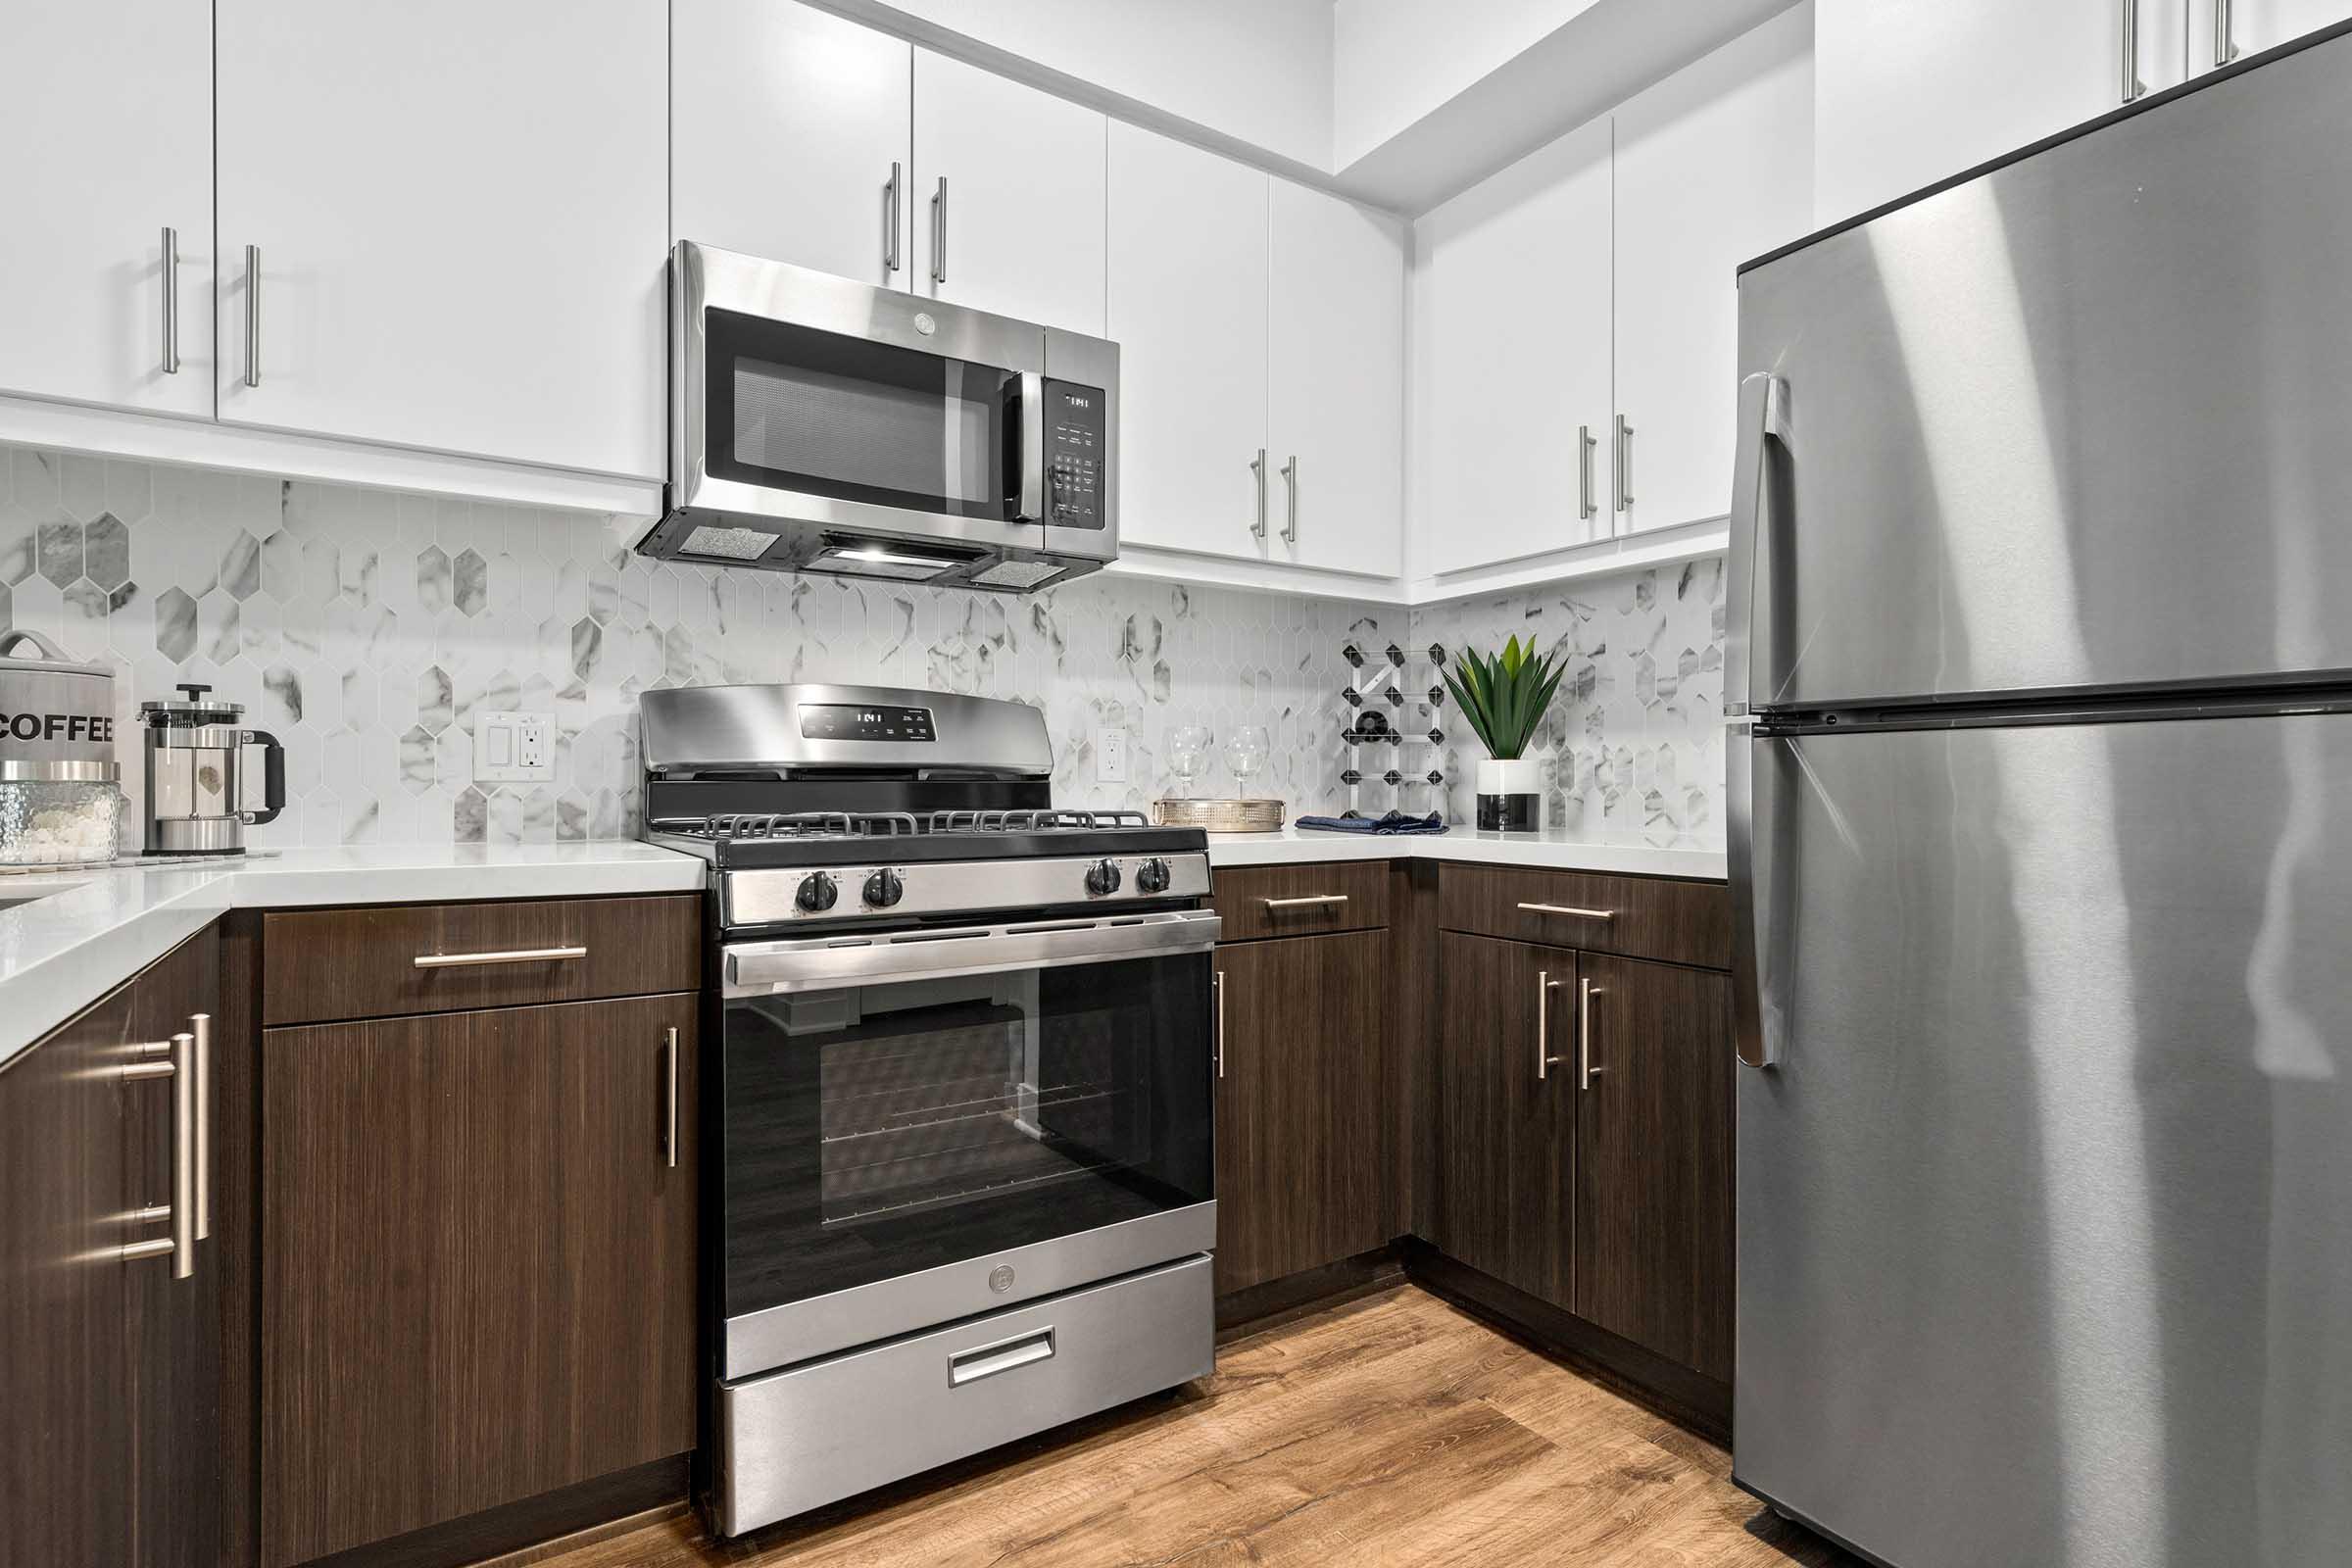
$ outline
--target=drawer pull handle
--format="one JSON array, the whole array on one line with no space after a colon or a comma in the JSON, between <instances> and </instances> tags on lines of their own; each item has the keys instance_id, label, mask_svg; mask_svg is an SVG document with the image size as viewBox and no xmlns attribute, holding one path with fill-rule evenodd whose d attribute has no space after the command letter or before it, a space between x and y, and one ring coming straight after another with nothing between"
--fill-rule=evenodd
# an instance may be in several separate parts
<instances>
[{"instance_id":1,"label":"drawer pull handle","mask_svg":"<svg viewBox=\"0 0 2352 1568\"><path fill-rule=\"evenodd\" d=\"M195 1037L190 1033L179 1033L167 1042L146 1043L132 1049L137 1059L120 1069L122 1080L132 1082L169 1079L172 1085L171 1205L150 1205L134 1212L134 1220L154 1222L170 1219L172 1235L119 1246L115 1255L123 1261L169 1256L172 1259L172 1278L188 1280L194 1273L196 1165L195 1161L196 1085Z\"/></svg>"},{"instance_id":2,"label":"drawer pull handle","mask_svg":"<svg viewBox=\"0 0 2352 1568\"><path fill-rule=\"evenodd\" d=\"M952 1354L949 1359L951 1388L958 1387L1051 1358L1055 1354L1054 1329L1049 1325L1031 1333Z\"/></svg>"},{"instance_id":3,"label":"drawer pull handle","mask_svg":"<svg viewBox=\"0 0 2352 1568\"><path fill-rule=\"evenodd\" d=\"M1344 905L1350 901L1348 895L1323 895L1284 898L1267 898L1259 900L1267 910L1298 907L1325 906Z\"/></svg>"},{"instance_id":4,"label":"drawer pull handle","mask_svg":"<svg viewBox=\"0 0 2352 1568\"><path fill-rule=\"evenodd\" d=\"M416 969L424 970L455 967L581 959L587 956L587 947L572 946L481 953L416 956L413 961Z\"/></svg>"},{"instance_id":5,"label":"drawer pull handle","mask_svg":"<svg viewBox=\"0 0 2352 1568\"><path fill-rule=\"evenodd\" d=\"M1516 906L1519 910L1546 914L1553 914L1599 920L1612 920L1615 915L1615 910L1521 902Z\"/></svg>"}]
</instances>

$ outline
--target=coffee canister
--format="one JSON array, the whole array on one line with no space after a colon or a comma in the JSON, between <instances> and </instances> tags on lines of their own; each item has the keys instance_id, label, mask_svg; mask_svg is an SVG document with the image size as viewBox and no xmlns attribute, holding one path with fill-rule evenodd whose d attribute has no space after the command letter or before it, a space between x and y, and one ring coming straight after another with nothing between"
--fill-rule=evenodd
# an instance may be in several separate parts
<instances>
[{"instance_id":1,"label":"coffee canister","mask_svg":"<svg viewBox=\"0 0 2352 1568\"><path fill-rule=\"evenodd\" d=\"M0 633L0 867L17 868L110 861L118 854L122 808L115 747L114 678L104 665L76 662L43 635L22 628Z\"/></svg>"}]
</instances>

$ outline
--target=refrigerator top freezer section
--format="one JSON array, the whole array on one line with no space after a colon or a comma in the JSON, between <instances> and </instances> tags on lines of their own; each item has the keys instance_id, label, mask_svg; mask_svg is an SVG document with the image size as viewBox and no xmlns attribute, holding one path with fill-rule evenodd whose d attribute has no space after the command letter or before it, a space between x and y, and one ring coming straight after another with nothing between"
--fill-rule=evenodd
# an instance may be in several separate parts
<instances>
[{"instance_id":1,"label":"refrigerator top freezer section","mask_svg":"<svg viewBox=\"0 0 2352 1568\"><path fill-rule=\"evenodd\" d=\"M1751 393L1742 399L1740 480L1735 499L1729 699L1755 710L2013 698L2062 692L2289 686L2352 672L2352 616L2338 601L2352 584L2352 34L2338 31L1751 267L1740 278L1740 360Z\"/></svg>"}]
</instances>

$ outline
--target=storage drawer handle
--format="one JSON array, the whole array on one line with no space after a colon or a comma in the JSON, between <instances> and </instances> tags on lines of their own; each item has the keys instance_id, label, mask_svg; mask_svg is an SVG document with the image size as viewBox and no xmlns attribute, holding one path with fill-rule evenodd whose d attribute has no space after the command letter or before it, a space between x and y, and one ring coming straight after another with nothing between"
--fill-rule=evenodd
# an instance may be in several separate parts
<instances>
[{"instance_id":1,"label":"storage drawer handle","mask_svg":"<svg viewBox=\"0 0 2352 1568\"><path fill-rule=\"evenodd\" d=\"M192 1033L179 1033L169 1042L148 1043L131 1049L138 1058L119 1070L125 1082L170 1079L172 1087L172 1201L169 1206L151 1205L132 1216L142 1222L171 1221L172 1235L120 1246L115 1254L123 1262L170 1255L174 1280L190 1279L194 1271L196 1158L196 1085L195 1038Z\"/></svg>"},{"instance_id":2,"label":"storage drawer handle","mask_svg":"<svg viewBox=\"0 0 2352 1568\"><path fill-rule=\"evenodd\" d=\"M1554 914L1599 920L1612 920L1616 911L1609 909L1560 906L1546 904L1521 902L1516 906L1519 910L1546 914Z\"/></svg>"},{"instance_id":3,"label":"storage drawer handle","mask_svg":"<svg viewBox=\"0 0 2352 1568\"><path fill-rule=\"evenodd\" d=\"M1265 898L1260 900L1262 906L1269 910L1298 907L1344 905L1350 901L1348 895L1323 895L1283 898Z\"/></svg>"},{"instance_id":4,"label":"storage drawer handle","mask_svg":"<svg viewBox=\"0 0 2352 1568\"><path fill-rule=\"evenodd\" d=\"M951 1388L961 1387L980 1380L1051 1358L1055 1354L1055 1329L1049 1325L1031 1333L952 1354L949 1359Z\"/></svg>"},{"instance_id":5,"label":"storage drawer handle","mask_svg":"<svg viewBox=\"0 0 2352 1568\"><path fill-rule=\"evenodd\" d=\"M483 953L420 955L413 959L416 969L425 970L454 967L582 959L589 951L584 945Z\"/></svg>"}]
</instances>

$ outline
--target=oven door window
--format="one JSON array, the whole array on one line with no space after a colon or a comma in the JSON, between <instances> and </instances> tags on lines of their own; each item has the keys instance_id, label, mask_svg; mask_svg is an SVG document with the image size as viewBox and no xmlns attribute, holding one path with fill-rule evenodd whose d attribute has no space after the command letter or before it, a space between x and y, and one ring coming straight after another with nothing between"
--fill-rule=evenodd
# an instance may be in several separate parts
<instances>
[{"instance_id":1,"label":"oven door window","mask_svg":"<svg viewBox=\"0 0 2352 1568\"><path fill-rule=\"evenodd\" d=\"M1018 519L1018 372L714 309L706 312L708 470L717 478L829 498L984 519Z\"/></svg>"},{"instance_id":2,"label":"oven door window","mask_svg":"<svg viewBox=\"0 0 2352 1568\"><path fill-rule=\"evenodd\" d=\"M1208 956L1199 954L730 1001L726 1005L723 1076L726 1314L730 1316L1208 1200L1213 1171Z\"/></svg>"}]
</instances>

